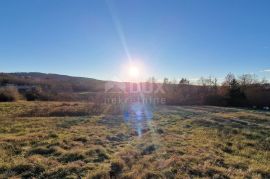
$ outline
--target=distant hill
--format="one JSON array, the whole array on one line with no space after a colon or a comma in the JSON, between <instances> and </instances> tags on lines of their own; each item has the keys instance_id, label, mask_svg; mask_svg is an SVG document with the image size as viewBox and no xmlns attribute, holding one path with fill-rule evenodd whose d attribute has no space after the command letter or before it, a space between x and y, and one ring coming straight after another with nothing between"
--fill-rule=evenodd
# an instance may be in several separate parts
<instances>
[{"instance_id":1,"label":"distant hill","mask_svg":"<svg viewBox=\"0 0 270 179\"><path fill-rule=\"evenodd\" d=\"M10 85L10 84L19 86L26 85L32 85L40 87L44 89L50 90L58 92L96 92L102 90L104 90L104 85L105 81L93 79L94 78L77 77L55 74L50 74L34 72L31 72L27 73L24 72L20 73L0 73L0 84L1 86Z\"/></svg>"}]
</instances>

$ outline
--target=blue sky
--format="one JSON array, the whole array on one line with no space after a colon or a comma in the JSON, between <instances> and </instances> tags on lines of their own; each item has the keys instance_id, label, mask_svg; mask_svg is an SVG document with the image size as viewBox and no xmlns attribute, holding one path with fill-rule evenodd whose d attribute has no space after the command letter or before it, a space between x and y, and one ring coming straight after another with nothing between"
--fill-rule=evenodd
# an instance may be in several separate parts
<instances>
[{"instance_id":1,"label":"blue sky","mask_svg":"<svg viewBox=\"0 0 270 179\"><path fill-rule=\"evenodd\" d=\"M252 0L150 0L25 0L1 0L0 5L0 72L38 72L55 73L104 79L111 79L122 78L119 72L124 64L128 64L130 58L141 63L149 76L154 76L159 79L164 77L175 78L186 77L192 79L210 75L221 78L230 72L237 74L250 73L255 73L260 77L266 76L270 80L270 72L266 72L270 67L270 1L266 0L256 1Z\"/></svg>"}]
</instances>

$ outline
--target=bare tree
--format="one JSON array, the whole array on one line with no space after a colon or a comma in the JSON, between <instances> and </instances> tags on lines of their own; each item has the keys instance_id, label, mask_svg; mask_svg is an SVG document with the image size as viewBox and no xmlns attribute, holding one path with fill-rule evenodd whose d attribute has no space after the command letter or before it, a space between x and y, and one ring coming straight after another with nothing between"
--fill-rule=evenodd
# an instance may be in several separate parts
<instances>
[{"instance_id":1,"label":"bare tree","mask_svg":"<svg viewBox=\"0 0 270 179\"><path fill-rule=\"evenodd\" d=\"M229 86L232 82L232 81L236 79L234 74L230 73L225 77L225 81L223 83L224 86Z\"/></svg>"},{"instance_id":2,"label":"bare tree","mask_svg":"<svg viewBox=\"0 0 270 179\"><path fill-rule=\"evenodd\" d=\"M190 83L189 80L188 80L185 78L181 78L181 80L179 82L180 85L185 84L183 85L188 85Z\"/></svg>"},{"instance_id":3,"label":"bare tree","mask_svg":"<svg viewBox=\"0 0 270 179\"><path fill-rule=\"evenodd\" d=\"M238 77L239 81L239 84L245 87L256 83L258 82L255 75L249 74L244 74Z\"/></svg>"}]
</instances>

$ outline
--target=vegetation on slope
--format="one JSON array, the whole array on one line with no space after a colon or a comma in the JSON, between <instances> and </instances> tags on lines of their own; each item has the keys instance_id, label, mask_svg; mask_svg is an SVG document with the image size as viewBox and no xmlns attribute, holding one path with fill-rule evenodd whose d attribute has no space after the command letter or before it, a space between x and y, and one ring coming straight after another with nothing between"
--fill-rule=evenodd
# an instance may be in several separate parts
<instances>
[{"instance_id":1,"label":"vegetation on slope","mask_svg":"<svg viewBox=\"0 0 270 179\"><path fill-rule=\"evenodd\" d=\"M166 103L172 105L204 105L225 106L244 107L265 108L269 109L270 103L270 84L265 80L259 80L251 75L244 75L237 77L229 73L226 78L222 83L218 83L216 78L202 78L199 80L197 85L190 84L188 80L183 78L179 82L175 81L170 81L165 77L163 84L159 84L153 77L148 83L153 85L155 90L158 85L162 85L164 93L158 94L154 94L155 97L164 98L166 99ZM79 101L104 102L105 100L105 88L106 81L102 81L88 78L74 77L62 75L37 73L2 73L0 76L0 101L16 101L19 99L23 99L29 101ZM134 86L141 86L134 83L125 83L126 85L134 88ZM13 86L13 90L10 90L10 86ZM134 94L130 94L140 96L140 94Z\"/></svg>"}]
</instances>

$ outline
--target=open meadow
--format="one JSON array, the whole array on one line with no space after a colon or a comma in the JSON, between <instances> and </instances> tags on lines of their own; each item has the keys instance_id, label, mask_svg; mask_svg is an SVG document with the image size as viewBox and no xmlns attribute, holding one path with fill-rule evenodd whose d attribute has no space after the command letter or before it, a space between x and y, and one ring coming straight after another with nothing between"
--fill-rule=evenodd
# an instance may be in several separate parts
<instances>
[{"instance_id":1,"label":"open meadow","mask_svg":"<svg viewBox=\"0 0 270 179\"><path fill-rule=\"evenodd\" d=\"M157 0L0 0L0 179L238 179L270 179L270 13L270 0L175 0L171 1Z\"/></svg>"},{"instance_id":2,"label":"open meadow","mask_svg":"<svg viewBox=\"0 0 270 179\"><path fill-rule=\"evenodd\" d=\"M180 107L170 106L146 107L138 105L127 109L115 109L111 106L104 106L78 102L16 102L12 103L0 103L0 178L129 178L256 178L270 178L270 112L241 109L203 106L184 106Z\"/></svg>"}]
</instances>

